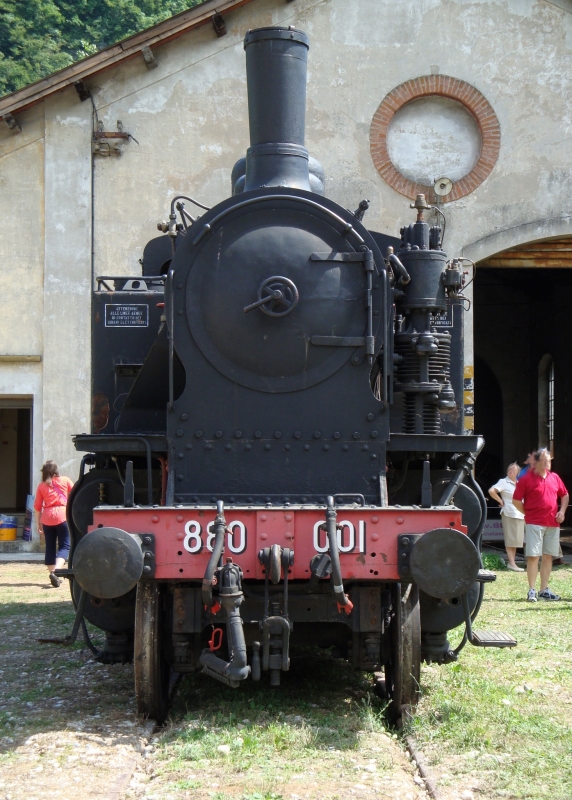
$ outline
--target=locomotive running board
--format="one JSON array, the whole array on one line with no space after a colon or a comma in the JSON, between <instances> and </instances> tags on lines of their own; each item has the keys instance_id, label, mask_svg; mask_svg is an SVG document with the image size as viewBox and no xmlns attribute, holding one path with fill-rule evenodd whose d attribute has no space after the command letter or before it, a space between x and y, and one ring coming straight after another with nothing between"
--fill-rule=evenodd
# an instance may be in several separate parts
<instances>
[{"instance_id":1,"label":"locomotive running board","mask_svg":"<svg viewBox=\"0 0 572 800\"><path fill-rule=\"evenodd\" d=\"M492 631L477 631L472 629L471 618L471 613L467 592L462 597L463 610L465 615L466 635L468 642L474 646L479 647L490 647L503 648L516 646L517 642L511 635L500 632Z\"/></svg>"},{"instance_id":2,"label":"locomotive running board","mask_svg":"<svg viewBox=\"0 0 572 800\"><path fill-rule=\"evenodd\" d=\"M470 643L478 647L493 647L502 648L513 647L517 645L517 641L509 634L493 631L481 631L473 630Z\"/></svg>"}]
</instances>

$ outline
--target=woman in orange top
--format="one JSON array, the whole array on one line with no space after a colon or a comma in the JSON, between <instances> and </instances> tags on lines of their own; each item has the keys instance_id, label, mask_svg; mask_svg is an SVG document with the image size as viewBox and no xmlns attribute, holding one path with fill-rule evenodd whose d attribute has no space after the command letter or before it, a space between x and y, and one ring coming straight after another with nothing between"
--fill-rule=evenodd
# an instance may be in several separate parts
<instances>
[{"instance_id":1,"label":"woman in orange top","mask_svg":"<svg viewBox=\"0 0 572 800\"><path fill-rule=\"evenodd\" d=\"M57 464L50 460L45 463L42 468L42 481L38 486L34 505L37 527L40 534L45 536L46 547L45 560L49 573L50 582L56 588L60 586L63 579L55 575L54 570L63 567L68 556L70 548L70 538L66 518L66 510L67 500L74 483L68 478L59 476Z\"/></svg>"}]
</instances>

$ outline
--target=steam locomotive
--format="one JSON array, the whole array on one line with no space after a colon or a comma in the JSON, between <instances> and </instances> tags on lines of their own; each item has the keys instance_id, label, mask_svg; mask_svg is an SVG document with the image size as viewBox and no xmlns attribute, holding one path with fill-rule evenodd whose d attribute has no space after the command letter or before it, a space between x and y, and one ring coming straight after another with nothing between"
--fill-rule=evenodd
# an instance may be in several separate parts
<instances>
[{"instance_id":1,"label":"steam locomotive","mask_svg":"<svg viewBox=\"0 0 572 800\"><path fill-rule=\"evenodd\" d=\"M232 172L232 196L210 209L183 195L173 198L168 219L144 249L141 277L99 276L93 296L92 339L93 428L73 438L78 451L86 453L67 508L73 545L68 570L77 615L75 631L85 619L106 633L100 660L133 661L138 711L160 721L167 714L169 675L197 670L232 687L268 676L270 686L278 686L298 648L310 644L350 660L354 668L375 673L395 719L417 703L421 660L442 664L456 660L464 644L501 647L517 644L510 635L473 630L486 582L496 577L481 568L480 541L486 514L485 498L471 473L483 439L463 432L463 261L449 260L442 248L442 228L425 220L433 212L421 194L412 206L415 217L397 239L365 228L366 200L352 213L324 196L324 170L304 146L308 38L300 29L272 27L248 31L245 42L251 144ZM462 643L454 650L446 635L459 626L466 627ZM204 213L194 218L192 203Z\"/></svg>"}]
</instances>

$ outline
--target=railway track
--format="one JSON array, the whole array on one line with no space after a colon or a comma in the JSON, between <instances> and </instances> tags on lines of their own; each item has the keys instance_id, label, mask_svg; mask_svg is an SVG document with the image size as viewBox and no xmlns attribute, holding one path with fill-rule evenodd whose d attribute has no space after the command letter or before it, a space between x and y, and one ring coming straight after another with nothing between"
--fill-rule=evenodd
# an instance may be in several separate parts
<instances>
[{"instance_id":1,"label":"railway track","mask_svg":"<svg viewBox=\"0 0 572 800\"><path fill-rule=\"evenodd\" d=\"M42 566L25 564L3 567L4 583L9 585L13 612L4 598L0 628L18 632L0 643L1 668L0 697L0 752L10 756L9 762L0 763L0 798L14 800L42 800L46 785L56 786L60 800L135 800L164 787L171 778L162 776L165 760L162 752L160 770L156 769L155 751L157 743L165 752L168 764L169 748L185 742L189 729L185 707L204 708L205 734L220 726L211 716L210 700L197 693L197 686L210 695L215 708L217 695L210 683L199 676L188 676L182 683L178 674L171 675L170 694L177 722L166 729L158 728L152 719L142 724L135 714L135 704L131 689L132 665L98 665L80 642L73 649L37 643L38 633L53 635L69 628L74 613L67 594L47 587ZM343 777L338 773L329 791L324 783L322 797L334 796L339 787L350 787L367 799L378 778L392 787L388 797L441 798L417 745L411 737L403 737L412 759L408 761L400 745L383 732L338 753L323 745L307 769L316 770L317 783L322 759L326 765L346 759L349 765ZM319 698L320 710L304 696L288 700L292 714L283 714L277 705L265 724L251 727L259 738L278 719L283 734L301 729L310 732L323 725L317 735L322 737L327 721L320 722L319 716L330 714L330 706L345 710L343 694ZM230 796L241 797L248 787L238 787L235 775L217 774L225 767L222 759L216 757L205 773L225 791L227 778ZM282 796L312 797L311 787L302 780ZM367 693L358 696L349 692L359 706ZM202 800L203 794L198 789L192 796ZM348 680L345 672L339 676L341 684ZM304 715L302 722L296 722L296 714ZM337 676L335 664L328 667ZM389 771L382 765L395 764Z\"/></svg>"}]
</instances>

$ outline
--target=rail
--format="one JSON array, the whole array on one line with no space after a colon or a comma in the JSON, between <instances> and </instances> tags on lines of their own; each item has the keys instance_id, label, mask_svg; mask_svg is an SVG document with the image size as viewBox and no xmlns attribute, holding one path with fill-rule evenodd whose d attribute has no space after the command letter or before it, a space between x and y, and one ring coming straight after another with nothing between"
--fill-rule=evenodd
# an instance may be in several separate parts
<instances>
[{"instance_id":1,"label":"rail","mask_svg":"<svg viewBox=\"0 0 572 800\"><path fill-rule=\"evenodd\" d=\"M174 307L173 284L174 270L170 269L168 273L166 285L166 291L168 299L169 317L169 360L168 364L169 370L168 376L169 384L169 411L174 411Z\"/></svg>"}]
</instances>

